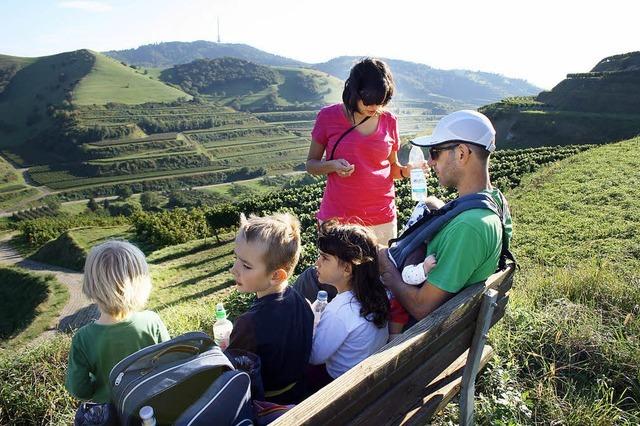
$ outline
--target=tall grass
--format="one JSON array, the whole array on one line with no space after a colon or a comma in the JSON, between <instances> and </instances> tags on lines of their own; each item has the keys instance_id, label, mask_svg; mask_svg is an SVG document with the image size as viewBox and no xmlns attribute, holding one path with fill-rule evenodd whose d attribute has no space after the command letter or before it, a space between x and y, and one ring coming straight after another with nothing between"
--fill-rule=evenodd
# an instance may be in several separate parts
<instances>
[{"instance_id":1,"label":"tall grass","mask_svg":"<svg viewBox=\"0 0 640 426\"><path fill-rule=\"evenodd\" d=\"M517 272L508 311L504 319L491 330L490 339L498 354L480 378L477 411L479 424L536 424L599 425L640 424L640 231L640 180L637 166L640 162L640 138L596 148L555 164L524 180L521 186L509 194L515 224L513 247L522 268ZM458 420L455 408L450 406L439 422L445 424Z\"/></svg>"}]
</instances>

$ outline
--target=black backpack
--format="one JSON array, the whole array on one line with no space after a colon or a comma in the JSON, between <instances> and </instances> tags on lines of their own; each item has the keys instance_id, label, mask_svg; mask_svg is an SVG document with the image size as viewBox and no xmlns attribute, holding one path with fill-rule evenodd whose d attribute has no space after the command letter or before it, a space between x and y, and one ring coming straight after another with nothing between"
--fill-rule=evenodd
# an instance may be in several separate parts
<instances>
[{"instance_id":1,"label":"black backpack","mask_svg":"<svg viewBox=\"0 0 640 426\"><path fill-rule=\"evenodd\" d=\"M152 406L157 424L196 425L253 425L253 413L251 404L250 379L246 372L235 370L232 363L207 334L200 332L190 332L165 342L144 348L127 357L114 366L109 376L113 403L122 425L140 425L139 411L142 406Z\"/></svg>"}]
</instances>

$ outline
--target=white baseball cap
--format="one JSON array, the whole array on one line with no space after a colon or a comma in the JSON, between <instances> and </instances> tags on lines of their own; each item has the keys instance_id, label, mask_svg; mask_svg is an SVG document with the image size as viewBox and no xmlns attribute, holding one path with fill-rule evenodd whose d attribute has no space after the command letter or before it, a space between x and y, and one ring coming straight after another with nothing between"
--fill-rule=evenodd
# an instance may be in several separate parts
<instances>
[{"instance_id":1,"label":"white baseball cap","mask_svg":"<svg viewBox=\"0 0 640 426\"><path fill-rule=\"evenodd\" d=\"M437 124L432 134L428 136L419 137L411 141L412 145L423 146L432 146L452 141L462 141L484 147L489 152L495 151L495 130L489 119L484 115L476 111L470 110L462 110L450 114L442 118Z\"/></svg>"}]
</instances>

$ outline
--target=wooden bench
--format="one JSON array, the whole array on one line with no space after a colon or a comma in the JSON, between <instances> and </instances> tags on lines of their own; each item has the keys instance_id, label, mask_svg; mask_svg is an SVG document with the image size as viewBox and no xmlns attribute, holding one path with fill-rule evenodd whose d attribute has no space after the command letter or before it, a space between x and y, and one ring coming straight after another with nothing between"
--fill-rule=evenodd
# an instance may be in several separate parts
<instances>
[{"instance_id":1,"label":"wooden bench","mask_svg":"<svg viewBox=\"0 0 640 426\"><path fill-rule=\"evenodd\" d=\"M473 403L476 374L493 355L492 347L485 345L488 329L503 317L508 300L515 266L510 263L507 268L489 277L486 282L473 285L459 293L442 306L371 356L276 420L272 425L345 425L427 424L432 416L443 408L460 391L460 424L466 425L473 424Z\"/></svg>"}]
</instances>

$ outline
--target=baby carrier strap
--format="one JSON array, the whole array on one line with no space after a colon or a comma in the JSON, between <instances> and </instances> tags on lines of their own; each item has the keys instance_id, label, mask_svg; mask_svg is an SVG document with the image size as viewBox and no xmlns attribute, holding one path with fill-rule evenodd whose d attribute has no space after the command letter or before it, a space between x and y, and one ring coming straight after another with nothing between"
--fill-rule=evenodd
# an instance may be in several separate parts
<instances>
[{"instance_id":1,"label":"baby carrier strap","mask_svg":"<svg viewBox=\"0 0 640 426\"><path fill-rule=\"evenodd\" d=\"M504 207L498 205L488 193L473 193L454 199L439 209L426 211L424 215L402 233L398 238L390 240L389 257L398 268L403 267L408 255L422 244L426 244L450 221L462 212L473 209L487 209L495 213L501 220L503 231L502 251L500 264L502 265L502 254L508 255L510 259L514 259L508 249L508 240L504 229L507 218L508 206L504 197L500 192L500 196Z\"/></svg>"},{"instance_id":2,"label":"baby carrier strap","mask_svg":"<svg viewBox=\"0 0 640 426\"><path fill-rule=\"evenodd\" d=\"M497 191L501 201L501 206L497 205L502 226L502 245L500 257L498 266L498 270L505 270L508 259L512 262L517 265L515 257L510 250L509 243L509 237L506 232L506 222L510 215L510 210L508 202L505 196L499 190Z\"/></svg>"}]
</instances>

